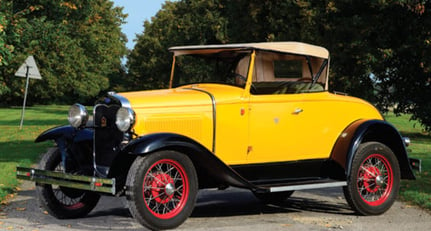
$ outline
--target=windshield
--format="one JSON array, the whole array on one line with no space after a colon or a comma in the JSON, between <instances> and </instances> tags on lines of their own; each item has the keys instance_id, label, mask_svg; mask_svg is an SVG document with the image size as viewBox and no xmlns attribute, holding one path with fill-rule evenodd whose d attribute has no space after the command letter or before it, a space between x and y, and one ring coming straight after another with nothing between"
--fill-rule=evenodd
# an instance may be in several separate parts
<instances>
[{"instance_id":1,"label":"windshield","mask_svg":"<svg viewBox=\"0 0 431 231\"><path fill-rule=\"evenodd\" d=\"M244 88L249 64L250 51L237 51L224 51L215 53L183 55L176 56L175 61L173 82L171 87L176 87L189 84L198 83L211 83L226 84Z\"/></svg>"},{"instance_id":2,"label":"windshield","mask_svg":"<svg viewBox=\"0 0 431 231\"><path fill-rule=\"evenodd\" d=\"M231 49L233 50L214 50L208 49L198 50L188 50L175 56L174 69L172 81L172 87L176 87L190 84L203 83L210 83L225 84L245 88L247 76L251 76L251 88L250 90L252 94L285 94L315 92L321 92L327 90L328 76L328 59L298 54L258 50L255 52L254 67L250 68L251 50ZM248 74L249 70L252 71L251 75Z\"/></svg>"}]
</instances>

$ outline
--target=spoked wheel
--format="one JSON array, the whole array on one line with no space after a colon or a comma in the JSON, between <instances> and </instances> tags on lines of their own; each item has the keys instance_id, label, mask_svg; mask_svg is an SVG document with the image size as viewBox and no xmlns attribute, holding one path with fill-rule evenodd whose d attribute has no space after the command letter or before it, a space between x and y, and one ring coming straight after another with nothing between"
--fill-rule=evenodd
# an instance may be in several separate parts
<instances>
[{"instance_id":1,"label":"spoked wheel","mask_svg":"<svg viewBox=\"0 0 431 231\"><path fill-rule=\"evenodd\" d=\"M397 159L391 150L386 146L380 143L374 142L368 142L363 144L359 147L352 163L352 168L350 176L348 180L348 185L343 188L346 199L353 209L363 215L377 215L383 213L391 207L397 196L399 188L400 176L400 172Z\"/></svg>"},{"instance_id":2,"label":"spoked wheel","mask_svg":"<svg viewBox=\"0 0 431 231\"><path fill-rule=\"evenodd\" d=\"M181 153L172 151L162 151L143 157L138 157L133 164L129 172L127 182L128 189L127 193L130 211L135 218L143 225L151 229L165 229L174 228L182 224L190 215L195 205L198 186L197 181L197 176L192 162L187 156Z\"/></svg>"},{"instance_id":3,"label":"spoked wheel","mask_svg":"<svg viewBox=\"0 0 431 231\"><path fill-rule=\"evenodd\" d=\"M96 206L100 198L99 194L92 192L77 189L73 189L56 185L43 184L37 183L36 186L36 191L39 201L43 208L47 210L49 214L61 219L84 217ZM61 156L58 148L51 148L44 155L39 164L40 169L63 172L63 168L61 164Z\"/></svg>"}]
</instances>

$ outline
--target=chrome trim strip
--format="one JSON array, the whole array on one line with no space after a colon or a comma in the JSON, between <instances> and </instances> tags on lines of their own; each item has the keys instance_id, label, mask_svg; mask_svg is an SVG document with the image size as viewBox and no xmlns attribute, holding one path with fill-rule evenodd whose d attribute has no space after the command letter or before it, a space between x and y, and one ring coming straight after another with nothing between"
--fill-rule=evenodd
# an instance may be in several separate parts
<instances>
[{"instance_id":1,"label":"chrome trim strip","mask_svg":"<svg viewBox=\"0 0 431 231\"><path fill-rule=\"evenodd\" d=\"M345 181L337 181L339 182L322 183L312 184L298 185L286 186L276 187L272 187L270 188L270 192L275 192L290 191L299 190L312 189L323 188L334 187L347 186L347 182Z\"/></svg>"},{"instance_id":2,"label":"chrome trim strip","mask_svg":"<svg viewBox=\"0 0 431 231\"><path fill-rule=\"evenodd\" d=\"M213 126L213 137L212 152L215 153L216 135L216 104L215 97L209 92L201 89L193 88L184 88L190 90L195 90L206 94L209 96L210 96L212 103L212 108Z\"/></svg>"}]
</instances>

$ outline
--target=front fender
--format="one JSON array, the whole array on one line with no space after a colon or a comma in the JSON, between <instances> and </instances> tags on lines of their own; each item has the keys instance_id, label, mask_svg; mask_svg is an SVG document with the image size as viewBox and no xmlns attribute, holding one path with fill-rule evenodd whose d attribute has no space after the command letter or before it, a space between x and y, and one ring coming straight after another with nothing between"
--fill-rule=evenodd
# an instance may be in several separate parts
<instances>
[{"instance_id":1,"label":"front fender","mask_svg":"<svg viewBox=\"0 0 431 231\"><path fill-rule=\"evenodd\" d=\"M403 139L395 127L385 121L379 120L358 120L349 125L342 133L335 144L331 155L331 159L340 165L345 171L345 175L348 177L350 173L352 162L355 154L361 143L370 141L374 141L382 143L389 147L395 154L398 160L401 172L401 177L404 179L416 179L409 163L409 159L407 153Z\"/></svg>"},{"instance_id":2,"label":"front fender","mask_svg":"<svg viewBox=\"0 0 431 231\"><path fill-rule=\"evenodd\" d=\"M127 145L122 151L130 155L146 155L156 151L169 149L178 151L188 156L192 161L199 174L203 176L210 177L216 180L217 182L243 188L255 189L256 187L242 177L235 171L224 163L210 151L202 145L188 137L177 134L169 133L157 133L144 136L134 140Z\"/></svg>"},{"instance_id":3,"label":"front fender","mask_svg":"<svg viewBox=\"0 0 431 231\"><path fill-rule=\"evenodd\" d=\"M45 141L50 140L56 140L60 138L64 138L66 140L73 140L74 142L89 141L93 139L93 131L89 129L77 129L69 125L65 125L63 126L55 127L47 130L41 133L35 140L36 143Z\"/></svg>"}]
</instances>

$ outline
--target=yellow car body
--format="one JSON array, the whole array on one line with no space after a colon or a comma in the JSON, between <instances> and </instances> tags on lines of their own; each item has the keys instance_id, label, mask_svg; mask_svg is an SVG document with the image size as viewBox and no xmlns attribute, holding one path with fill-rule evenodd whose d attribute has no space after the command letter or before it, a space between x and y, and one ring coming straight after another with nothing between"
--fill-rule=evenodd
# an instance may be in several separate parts
<instances>
[{"instance_id":1,"label":"yellow car body","mask_svg":"<svg viewBox=\"0 0 431 231\"><path fill-rule=\"evenodd\" d=\"M304 92L297 94L256 94L250 93L250 85L279 80L275 78L262 77L258 80L256 75L260 72L259 68L269 63L261 61L272 55L268 50L275 52L286 52L286 59L300 59L290 53L314 55L316 67L325 60L329 60L329 52L323 48L301 43L289 42L282 43L264 43L229 46L201 46L172 48L175 56L194 54L204 55L234 50L244 47L266 51L250 53L251 59L247 68L247 87L243 88L221 84L201 83L186 84L179 87L163 90L143 91L119 94L129 100L137 115L135 131L140 136L153 133L166 132L184 135L198 142L211 151L225 163L229 165L235 165L321 159L329 158L335 143L347 126L358 120L383 120L381 114L370 104L360 99L343 95L332 94L326 91L328 83L327 79L328 73L323 73L324 77L319 81L323 86L322 91L316 92ZM283 56L279 54L275 59L284 60ZM293 81L297 78L288 79L280 78L284 81ZM329 66L324 68L329 71ZM175 62L172 69L175 70ZM171 78L175 78L174 72Z\"/></svg>"},{"instance_id":2,"label":"yellow car body","mask_svg":"<svg viewBox=\"0 0 431 231\"><path fill-rule=\"evenodd\" d=\"M268 95L257 95L245 94L243 89L230 86L206 84L194 84L172 89L125 93L120 94L129 100L137 116L135 132L141 136L153 133L166 132L180 134L195 140L210 150L226 164L233 165L329 158L334 144L347 126L358 120L383 119L379 112L370 104L362 100L352 97L324 92L305 94ZM210 97L201 91L210 92L215 99L215 118L213 118L212 102ZM213 134L214 119L216 121L215 134ZM296 110L303 110L299 113L295 113Z\"/></svg>"},{"instance_id":3,"label":"yellow car body","mask_svg":"<svg viewBox=\"0 0 431 231\"><path fill-rule=\"evenodd\" d=\"M130 212L140 224L154 230L174 228L182 224L194 208L198 189L236 187L250 189L259 199L271 203L283 201L296 190L335 187L343 187L347 203L361 215L378 215L388 210L396 199L401 179L415 179L411 167L420 168L420 161L408 157L406 150L408 144L393 126L386 122L377 109L366 101L354 97L328 91L330 55L326 48L298 42L272 42L220 45L207 45L172 47L173 59L169 89L116 93L110 93L99 99L94 107L92 121L88 122L88 113L83 105L74 104L69 111L70 125L51 129L41 134L35 141L54 140L57 145L45 154L38 169L17 167L17 178L39 182L37 190L41 203L49 213L62 218L74 218L86 215L96 204L100 193L127 197Z\"/></svg>"}]
</instances>

